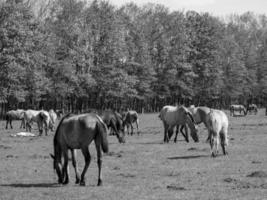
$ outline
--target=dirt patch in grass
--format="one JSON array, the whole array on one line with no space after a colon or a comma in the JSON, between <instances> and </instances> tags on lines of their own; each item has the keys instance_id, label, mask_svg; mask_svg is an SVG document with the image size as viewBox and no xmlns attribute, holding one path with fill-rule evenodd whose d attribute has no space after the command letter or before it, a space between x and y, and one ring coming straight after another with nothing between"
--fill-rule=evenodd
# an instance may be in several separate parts
<instances>
[{"instance_id":1,"label":"dirt patch in grass","mask_svg":"<svg viewBox=\"0 0 267 200\"><path fill-rule=\"evenodd\" d=\"M263 171L257 171L253 172L250 174L246 176L248 177L252 177L263 178L267 178L267 173Z\"/></svg>"}]
</instances>

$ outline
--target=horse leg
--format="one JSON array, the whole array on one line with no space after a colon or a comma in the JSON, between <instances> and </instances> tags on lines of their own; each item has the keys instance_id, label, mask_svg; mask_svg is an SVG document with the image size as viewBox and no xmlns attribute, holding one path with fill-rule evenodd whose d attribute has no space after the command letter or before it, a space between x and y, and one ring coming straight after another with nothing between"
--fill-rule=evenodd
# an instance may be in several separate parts
<instances>
[{"instance_id":1,"label":"horse leg","mask_svg":"<svg viewBox=\"0 0 267 200\"><path fill-rule=\"evenodd\" d=\"M136 122L137 134L139 135L140 134L139 129L139 120L137 118Z\"/></svg>"},{"instance_id":2,"label":"horse leg","mask_svg":"<svg viewBox=\"0 0 267 200\"><path fill-rule=\"evenodd\" d=\"M85 148L84 146L81 150L83 154L85 161L85 165L81 175L81 179L80 184L81 186L85 186L85 174L90 164L91 160L91 156L87 146Z\"/></svg>"},{"instance_id":3,"label":"horse leg","mask_svg":"<svg viewBox=\"0 0 267 200\"><path fill-rule=\"evenodd\" d=\"M176 132L174 140L174 144L175 143L177 142L177 138L179 131L180 126L178 124L176 127Z\"/></svg>"},{"instance_id":4,"label":"horse leg","mask_svg":"<svg viewBox=\"0 0 267 200\"><path fill-rule=\"evenodd\" d=\"M168 139L170 140L173 134L173 129L170 129L169 127L168 132Z\"/></svg>"},{"instance_id":5,"label":"horse leg","mask_svg":"<svg viewBox=\"0 0 267 200\"><path fill-rule=\"evenodd\" d=\"M188 129L189 128L185 125L182 125L180 129L181 132L187 143L189 142ZM183 130L184 128L185 132L184 134Z\"/></svg>"},{"instance_id":6,"label":"horse leg","mask_svg":"<svg viewBox=\"0 0 267 200\"><path fill-rule=\"evenodd\" d=\"M95 141L95 145L97 153L97 157L98 173L98 182L97 186L101 186L102 184L102 176L101 172L102 164L102 159L101 144L101 140L98 138L96 138Z\"/></svg>"},{"instance_id":7,"label":"horse leg","mask_svg":"<svg viewBox=\"0 0 267 200\"><path fill-rule=\"evenodd\" d=\"M8 118L6 121L6 129L8 129Z\"/></svg>"},{"instance_id":8,"label":"horse leg","mask_svg":"<svg viewBox=\"0 0 267 200\"><path fill-rule=\"evenodd\" d=\"M127 134L130 135L129 128L130 128L129 124L125 125L127 126Z\"/></svg>"},{"instance_id":9,"label":"horse leg","mask_svg":"<svg viewBox=\"0 0 267 200\"><path fill-rule=\"evenodd\" d=\"M80 176L77 168L76 157L76 150L72 149L71 148L72 162L74 169L76 177L76 183L75 181L76 184L80 183Z\"/></svg>"},{"instance_id":10,"label":"horse leg","mask_svg":"<svg viewBox=\"0 0 267 200\"><path fill-rule=\"evenodd\" d=\"M212 135L211 131L209 131L210 142L211 152L211 156L214 157L216 156L213 147L214 149L214 144L215 140L213 134Z\"/></svg>"},{"instance_id":11,"label":"horse leg","mask_svg":"<svg viewBox=\"0 0 267 200\"><path fill-rule=\"evenodd\" d=\"M64 179L63 184L68 184L69 182L69 174L68 159L68 152L66 149L63 154L64 159L63 170L62 169L63 173L63 177L65 177L65 181Z\"/></svg>"},{"instance_id":12,"label":"horse leg","mask_svg":"<svg viewBox=\"0 0 267 200\"><path fill-rule=\"evenodd\" d=\"M225 140L227 140L226 136L227 138L227 134L225 134L225 133L221 131L220 133L221 147L224 155L227 155L228 154L225 148L226 144L227 146L227 141Z\"/></svg>"},{"instance_id":13,"label":"horse leg","mask_svg":"<svg viewBox=\"0 0 267 200\"><path fill-rule=\"evenodd\" d=\"M10 121L10 126L12 130L13 128L12 123L12 119L10 119L9 123Z\"/></svg>"},{"instance_id":14,"label":"horse leg","mask_svg":"<svg viewBox=\"0 0 267 200\"><path fill-rule=\"evenodd\" d=\"M41 122L37 122L39 132L39 136L41 136L43 132L43 124Z\"/></svg>"},{"instance_id":15,"label":"horse leg","mask_svg":"<svg viewBox=\"0 0 267 200\"><path fill-rule=\"evenodd\" d=\"M163 122L164 126L164 143L167 142L168 126L165 122Z\"/></svg>"},{"instance_id":16,"label":"horse leg","mask_svg":"<svg viewBox=\"0 0 267 200\"><path fill-rule=\"evenodd\" d=\"M131 135L133 135L133 127L132 123L130 123L131 129Z\"/></svg>"}]
</instances>

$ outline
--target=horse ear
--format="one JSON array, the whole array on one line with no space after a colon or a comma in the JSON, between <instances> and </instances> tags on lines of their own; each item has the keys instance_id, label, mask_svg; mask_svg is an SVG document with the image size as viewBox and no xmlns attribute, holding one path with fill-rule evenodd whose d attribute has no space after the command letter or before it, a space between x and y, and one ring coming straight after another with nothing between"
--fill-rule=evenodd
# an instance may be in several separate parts
<instances>
[{"instance_id":1,"label":"horse ear","mask_svg":"<svg viewBox=\"0 0 267 200\"><path fill-rule=\"evenodd\" d=\"M51 154L50 155L52 159L55 159L55 156Z\"/></svg>"}]
</instances>

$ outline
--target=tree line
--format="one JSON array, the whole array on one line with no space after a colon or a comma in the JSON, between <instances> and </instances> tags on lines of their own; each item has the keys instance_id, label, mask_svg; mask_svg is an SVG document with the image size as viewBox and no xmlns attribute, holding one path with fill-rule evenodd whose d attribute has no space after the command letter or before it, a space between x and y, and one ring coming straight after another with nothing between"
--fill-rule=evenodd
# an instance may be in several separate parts
<instances>
[{"instance_id":1,"label":"tree line","mask_svg":"<svg viewBox=\"0 0 267 200\"><path fill-rule=\"evenodd\" d=\"M28 1L18 0L7 0L0 3L0 90L1 98L6 100L10 108L16 107L35 108L63 108L70 111L80 111L92 108L135 109L139 111L157 111L165 104L186 104L205 105L213 107L225 107L232 103L247 103L251 102L264 105L266 100L267 88L267 15L257 15L251 12L247 12L241 15L233 14L221 19L208 13L200 13L193 11L170 11L162 5L154 4L147 4L142 7L130 2L118 8L107 1L97 0L89 1L73 0Z\"/></svg>"}]
</instances>

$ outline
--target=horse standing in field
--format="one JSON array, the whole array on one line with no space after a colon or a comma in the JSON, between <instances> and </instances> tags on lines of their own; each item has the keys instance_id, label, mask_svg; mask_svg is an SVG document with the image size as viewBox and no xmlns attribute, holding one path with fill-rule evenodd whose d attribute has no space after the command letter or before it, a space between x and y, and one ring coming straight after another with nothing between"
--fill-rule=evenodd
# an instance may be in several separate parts
<instances>
[{"instance_id":1,"label":"horse standing in field","mask_svg":"<svg viewBox=\"0 0 267 200\"><path fill-rule=\"evenodd\" d=\"M218 154L218 150L219 144L221 144L222 150L224 155L228 154L225 148L228 144L228 128L229 124L228 119L226 115L223 111L212 109L211 109L209 114L207 116L207 122L209 134L211 150L212 154L210 154L214 157Z\"/></svg>"},{"instance_id":2,"label":"horse standing in field","mask_svg":"<svg viewBox=\"0 0 267 200\"><path fill-rule=\"evenodd\" d=\"M33 122L36 122L38 127L39 133L39 135L42 135L43 129L43 125L45 129L45 133L47 136L48 132L49 127L51 130L51 120L48 112L43 110L38 111L34 110L26 110L24 113L24 118L26 125L26 131L32 132L31 131L32 126L31 128Z\"/></svg>"},{"instance_id":3,"label":"horse standing in field","mask_svg":"<svg viewBox=\"0 0 267 200\"><path fill-rule=\"evenodd\" d=\"M169 142L169 131L173 131L173 128L178 125L183 126L184 126L185 130L185 134L182 133L184 136L187 142L189 142L187 126L184 125L188 124L190 131L191 136L195 142L198 142L199 140L198 136L197 131L193 117L189 110L186 107L182 106L164 106L161 110L159 116L159 118L163 121L164 129L164 142Z\"/></svg>"},{"instance_id":4,"label":"horse standing in field","mask_svg":"<svg viewBox=\"0 0 267 200\"><path fill-rule=\"evenodd\" d=\"M19 109L15 110L11 110L6 113L6 129L8 129L8 124L9 124L11 129L13 129L12 122L12 120L21 120L21 123L20 128L23 128L21 127L25 128L24 114L24 110L22 109Z\"/></svg>"},{"instance_id":5,"label":"horse standing in field","mask_svg":"<svg viewBox=\"0 0 267 200\"><path fill-rule=\"evenodd\" d=\"M133 110L131 110L127 111L127 112L123 118L123 129L126 125L128 134L129 136L129 127L131 127L131 135L133 135L133 123L137 123L136 124L137 133L139 134L139 123L138 114L137 112Z\"/></svg>"},{"instance_id":6,"label":"horse standing in field","mask_svg":"<svg viewBox=\"0 0 267 200\"><path fill-rule=\"evenodd\" d=\"M125 143L125 137L124 133L123 124L122 116L118 113L114 111L108 110L104 111L102 111L104 112L100 115L102 119L107 126L109 128L115 133L117 137L119 142L121 143Z\"/></svg>"},{"instance_id":7,"label":"horse standing in field","mask_svg":"<svg viewBox=\"0 0 267 200\"><path fill-rule=\"evenodd\" d=\"M247 112L251 114L253 111L255 115L257 114L258 110L257 105L255 104L249 104L247 107Z\"/></svg>"},{"instance_id":8,"label":"horse standing in field","mask_svg":"<svg viewBox=\"0 0 267 200\"><path fill-rule=\"evenodd\" d=\"M247 111L244 105L230 105L230 116L233 115L231 116L235 116L235 111L239 112L240 116L243 111L244 116L247 115Z\"/></svg>"},{"instance_id":9,"label":"horse standing in field","mask_svg":"<svg viewBox=\"0 0 267 200\"><path fill-rule=\"evenodd\" d=\"M54 161L54 168L56 171L58 178L58 183L66 184L69 183L68 154L68 150L70 150L72 155L72 163L75 170L76 178L76 184L85 185L85 175L90 164L91 156L88 148L92 141L94 140L97 153L98 177L98 186L102 185L102 177L101 173L102 161L102 149L104 153L108 153L108 145L107 134L108 130L105 124L101 118L98 115L91 113L77 115L69 114L63 117L59 123L54 136L54 155L50 154ZM80 176L77 168L76 161L76 149L81 149L83 155L85 160L85 165L82 172L81 177ZM62 167L62 156L64 161Z\"/></svg>"}]
</instances>

